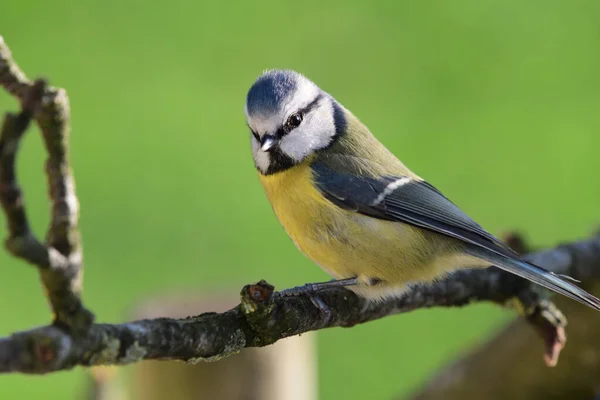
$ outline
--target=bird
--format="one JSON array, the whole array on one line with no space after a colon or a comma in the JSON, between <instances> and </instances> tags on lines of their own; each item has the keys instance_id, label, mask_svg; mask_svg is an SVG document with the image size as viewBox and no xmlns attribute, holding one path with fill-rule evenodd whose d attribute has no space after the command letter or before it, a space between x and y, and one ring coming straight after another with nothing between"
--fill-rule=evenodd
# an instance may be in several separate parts
<instances>
[{"instance_id":1,"label":"bird","mask_svg":"<svg viewBox=\"0 0 600 400\"><path fill-rule=\"evenodd\" d=\"M272 69L261 72L247 92L244 110L250 137L254 163L261 183L277 219L298 249L331 276L332 280L299 286L295 294L343 286L368 301L381 301L402 295L411 285L432 282L463 268L482 268L495 266L600 311L600 300L571 282L572 278L554 273L525 260L499 239L484 229L437 189L409 169L371 133L368 127L331 95L301 73L288 69Z\"/></svg>"}]
</instances>

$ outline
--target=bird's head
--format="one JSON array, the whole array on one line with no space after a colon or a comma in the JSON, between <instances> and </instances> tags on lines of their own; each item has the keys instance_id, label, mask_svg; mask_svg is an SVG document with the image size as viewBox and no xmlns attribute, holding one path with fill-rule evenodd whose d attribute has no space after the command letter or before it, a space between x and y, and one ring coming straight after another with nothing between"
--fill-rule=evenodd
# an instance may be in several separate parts
<instances>
[{"instance_id":1,"label":"bird's head","mask_svg":"<svg viewBox=\"0 0 600 400\"><path fill-rule=\"evenodd\" d=\"M332 97L323 91L314 83L299 73L289 70L270 70L259 76L249 90L246 98L245 111L247 122L252 134L252 148L256 167L262 174L270 174L285 170L303 162L309 156L330 146L345 129L344 110Z\"/></svg>"}]
</instances>

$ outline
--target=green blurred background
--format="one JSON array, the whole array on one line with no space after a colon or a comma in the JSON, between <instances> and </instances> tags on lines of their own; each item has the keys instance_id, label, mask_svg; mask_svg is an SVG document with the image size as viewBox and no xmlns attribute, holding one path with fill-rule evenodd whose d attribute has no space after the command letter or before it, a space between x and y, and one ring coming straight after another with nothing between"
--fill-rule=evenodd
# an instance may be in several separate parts
<instances>
[{"instance_id":1,"label":"green blurred background","mask_svg":"<svg viewBox=\"0 0 600 400\"><path fill-rule=\"evenodd\" d=\"M600 121L600 1L492 0L358 2L349 0L288 2L268 0L255 2L105 0L1 1L0 30L23 69L32 77L42 75L69 91L73 116L72 155L82 209L81 220L86 262L84 299L102 322L123 321L125 311L142 296L176 288L228 288L234 297L241 285L264 278L280 288L328 278L297 251L274 217L253 169L243 111L245 93L255 78L266 68L293 68L306 74L360 117L386 145L419 174L433 183L494 234L513 229L523 230L535 245L546 246L587 235L598 221ZM460 309L419 311L347 329L331 329L319 333L319 390L322 399L362 398L383 399L414 389L442 364L484 339L514 314L483 303ZM0 252L0 335L48 322L50 316L34 269ZM42 377L0 376L0 398L76 399L85 386L83 369ZM49 219L42 163L44 156L39 135L28 135L19 158L19 171L34 228L43 236ZM15 110L17 102L0 92L0 110Z\"/></svg>"}]
</instances>

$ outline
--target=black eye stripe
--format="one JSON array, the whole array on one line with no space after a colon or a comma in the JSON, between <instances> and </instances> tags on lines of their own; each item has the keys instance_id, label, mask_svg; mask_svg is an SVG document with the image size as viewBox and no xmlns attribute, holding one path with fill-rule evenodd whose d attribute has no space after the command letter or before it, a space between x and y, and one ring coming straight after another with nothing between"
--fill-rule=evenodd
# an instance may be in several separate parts
<instances>
[{"instance_id":1,"label":"black eye stripe","mask_svg":"<svg viewBox=\"0 0 600 400\"><path fill-rule=\"evenodd\" d=\"M290 115L299 114L304 116L317 106L320 100L324 97L323 94L319 94L314 100L307 105L301 109ZM278 137L280 138L286 134L290 133L295 127L288 126L289 116L284 124L277 132Z\"/></svg>"},{"instance_id":2,"label":"black eye stripe","mask_svg":"<svg viewBox=\"0 0 600 400\"><path fill-rule=\"evenodd\" d=\"M251 129L249 125L248 128L249 128L251 133L255 139L259 142L260 142L260 137L255 131Z\"/></svg>"},{"instance_id":3,"label":"black eye stripe","mask_svg":"<svg viewBox=\"0 0 600 400\"><path fill-rule=\"evenodd\" d=\"M280 127L276 132L275 134L278 139L280 139L290 131L288 131L284 128L286 127Z\"/></svg>"},{"instance_id":4,"label":"black eye stripe","mask_svg":"<svg viewBox=\"0 0 600 400\"><path fill-rule=\"evenodd\" d=\"M306 114L312 110L314 108L315 108L318 103L323 97L322 93L321 95L320 93L313 101L299 111L301 112L299 113Z\"/></svg>"},{"instance_id":5,"label":"black eye stripe","mask_svg":"<svg viewBox=\"0 0 600 400\"><path fill-rule=\"evenodd\" d=\"M316 98L307 105L293 114L300 114L302 117L316 107L319 102L324 96L323 94L319 94ZM275 132L275 136L280 139L287 134L292 131L295 127L288 127L286 119L286 123L282 126ZM260 143L260 136L247 124L248 127L253 137Z\"/></svg>"}]
</instances>

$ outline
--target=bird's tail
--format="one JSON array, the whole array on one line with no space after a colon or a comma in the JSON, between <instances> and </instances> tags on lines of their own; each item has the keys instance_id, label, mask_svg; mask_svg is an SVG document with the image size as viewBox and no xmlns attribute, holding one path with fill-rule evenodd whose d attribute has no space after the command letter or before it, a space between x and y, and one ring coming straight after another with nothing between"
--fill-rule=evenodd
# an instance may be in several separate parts
<instances>
[{"instance_id":1,"label":"bird's tail","mask_svg":"<svg viewBox=\"0 0 600 400\"><path fill-rule=\"evenodd\" d=\"M559 275L530 263L514 258L505 257L501 255L486 252L482 249L470 249L472 254L484 259L499 268L507 271L577 301L594 309L600 311L600 299L587 292Z\"/></svg>"}]
</instances>

